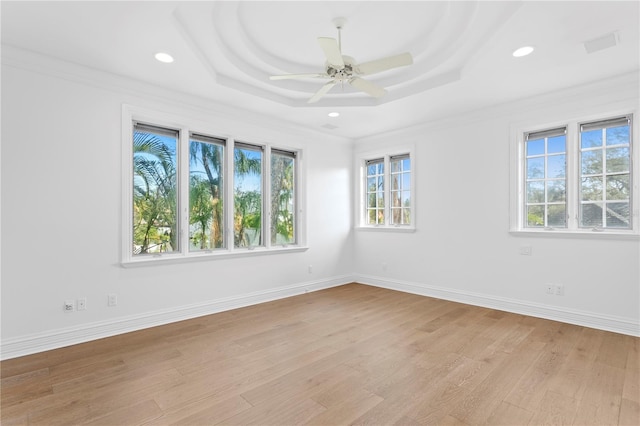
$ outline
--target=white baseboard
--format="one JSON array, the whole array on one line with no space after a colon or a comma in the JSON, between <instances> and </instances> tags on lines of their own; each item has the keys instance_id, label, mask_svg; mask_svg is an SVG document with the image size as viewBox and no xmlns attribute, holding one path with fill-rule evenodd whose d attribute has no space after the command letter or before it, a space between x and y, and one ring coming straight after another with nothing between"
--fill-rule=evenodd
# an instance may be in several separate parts
<instances>
[{"instance_id":1,"label":"white baseboard","mask_svg":"<svg viewBox=\"0 0 640 426\"><path fill-rule=\"evenodd\" d=\"M364 284L374 286L457 302L546 319L608 331L634 336L640 336L640 320L626 318L555 307L531 302L448 289L424 284L387 279L373 276L357 274L353 276L353 281Z\"/></svg>"},{"instance_id":2,"label":"white baseboard","mask_svg":"<svg viewBox=\"0 0 640 426\"><path fill-rule=\"evenodd\" d=\"M418 283L393 280L367 275L356 274L339 276L328 279L313 281L199 303L191 305L83 325L79 327L61 329L2 341L0 357L3 360L50 350L134 331L248 306L356 282L363 284L425 296L552 320L634 336L640 336L640 321L631 319L604 315L589 312L563 309L551 306L481 294L466 292Z\"/></svg>"},{"instance_id":3,"label":"white baseboard","mask_svg":"<svg viewBox=\"0 0 640 426\"><path fill-rule=\"evenodd\" d=\"M346 284L353 282L353 276L345 275L322 280L312 281L225 298L179 307L120 318L113 320L84 324L78 327L60 329L2 341L0 357L3 360L50 350L112 336L143 329L230 310L329 288Z\"/></svg>"}]
</instances>

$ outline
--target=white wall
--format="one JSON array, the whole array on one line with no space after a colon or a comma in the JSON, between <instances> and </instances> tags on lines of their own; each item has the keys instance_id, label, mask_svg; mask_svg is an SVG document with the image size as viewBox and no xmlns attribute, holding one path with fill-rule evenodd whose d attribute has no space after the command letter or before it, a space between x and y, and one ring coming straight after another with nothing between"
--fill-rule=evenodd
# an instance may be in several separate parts
<instances>
[{"instance_id":1,"label":"white wall","mask_svg":"<svg viewBox=\"0 0 640 426\"><path fill-rule=\"evenodd\" d=\"M259 116L233 116L222 106L205 104L202 99L195 99L7 48L3 51L2 92L2 356L6 358L192 316L350 282L352 269L351 142L325 136L284 123L272 123ZM257 142L267 141L303 149L306 166L308 251L130 268L121 268L121 119L123 103L216 122L222 133ZM63 313L62 305L65 300L87 297L87 311ZM118 293L118 307L107 307L107 293ZM308 265L313 265L313 273L308 273Z\"/></svg>"},{"instance_id":2,"label":"white wall","mask_svg":"<svg viewBox=\"0 0 640 426\"><path fill-rule=\"evenodd\" d=\"M397 143L416 143L416 232L412 234L355 230L354 242L356 278L361 282L418 293L630 333L640 335L640 243L638 238L563 237L547 235L536 237L509 234L510 185L510 129L517 124L527 122L541 124L601 114L605 118L612 112L638 112L638 73L607 81L496 107L488 110L460 115L452 119L356 141L354 149L356 154ZM546 295L545 283L565 284L565 296ZM520 246L532 246L532 256L519 255ZM635 138L638 143L638 119L636 115ZM634 220L639 220L636 204Z\"/></svg>"}]
</instances>

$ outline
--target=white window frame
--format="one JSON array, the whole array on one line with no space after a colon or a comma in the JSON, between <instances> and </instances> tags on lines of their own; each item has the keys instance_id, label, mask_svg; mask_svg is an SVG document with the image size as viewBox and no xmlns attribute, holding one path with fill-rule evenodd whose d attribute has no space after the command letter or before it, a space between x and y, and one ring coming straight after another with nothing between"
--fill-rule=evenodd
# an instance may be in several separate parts
<instances>
[{"instance_id":1,"label":"white window frame","mask_svg":"<svg viewBox=\"0 0 640 426\"><path fill-rule=\"evenodd\" d=\"M184 117L129 105L122 105L122 158L121 162L122 194L121 266L126 267L205 260L306 251L306 211L303 207L306 203L304 191L305 181L304 153L302 149L275 142L247 143L248 144L263 147L263 207L262 220L263 244L258 247L233 247L233 223L234 212L233 197L225 199L224 212L224 235L225 247L207 250L189 251L189 166L189 141L191 133L206 135L225 140L223 194L233 194L234 182L234 149L236 140L233 136L221 134L219 130L212 128L211 124ZM136 121L163 128L179 130L179 139L177 156L178 166L178 214L179 249L174 252L161 253L137 256L132 253L131 246L133 238L133 144L134 122ZM272 246L269 227L270 203L270 155L272 146L276 150L295 153L295 191L294 196L296 201L295 222L296 244L280 245ZM251 137L242 137L243 141L256 139Z\"/></svg>"},{"instance_id":2,"label":"white window frame","mask_svg":"<svg viewBox=\"0 0 640 426\"><path fill-rule=\"evenodd\" d=\"M554 121L538 123L525 123L513 124L510 129L509 147L510 155L510 220L509 231L515 235L541 236L545 235L605 238L638 238L640 234L639 218L640 192L640 162L638 145L640 142L638 129L640 118L635 109L626 109L594 114L584 115L561 121ZM579 224L580 156L580 126L586 123L602 121L623 116L631 116L630 177L630 207L631 229L601 228L583 228ZM525 137L527 133L560 128L566 126L566 180L567 224L566 228L537 228L527 227L525 221L525 183L526 179L525 160Z\"/></svg>"},{"instance_id":3,"label":"white window frame","mask_svg":"<svg viewBox=\"0 0 640 426\"><path fill-rule=\"evenodd\" d=\"M387 150L364 151L356 153L354 166L355 174L355 192L356 196L355 209L355 228L359 230L368 231L397 232L415 232L416 228L416 162L415 149L413 145L397 146ZM391 205L390 207L391 193L390 184L391 170L390 163L392 158L405 155L408 155L411 163L410 182L410 194L411 200L410 221L410 225L398 224L391 224ZM381 224L367 224L367 200L366 173L367 160L383 159L384 165L384 211L385 223Z\"/></svg>"}]
</instances>

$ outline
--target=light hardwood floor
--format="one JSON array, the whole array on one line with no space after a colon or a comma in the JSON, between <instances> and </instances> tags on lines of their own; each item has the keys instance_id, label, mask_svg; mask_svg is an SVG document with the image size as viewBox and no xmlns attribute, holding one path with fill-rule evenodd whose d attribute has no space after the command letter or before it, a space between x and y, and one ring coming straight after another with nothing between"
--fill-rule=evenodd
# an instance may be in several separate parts
<instances>
[{"instance_id":1,"label":"light hardwood floor","mask_svg":"<svg viewBox=\"0 0 640 426\"><path fill-rule=\"evenodd\" d=\"M356 284L344 286L15 359L0 362L2 375L1 414L2 425L24 424L73 425L256 424L260 425L427 424L458 425L502 424L511 425L573 424L577 425L640 424L640 371L639 338Z\"/></svg>"}]
</instances>

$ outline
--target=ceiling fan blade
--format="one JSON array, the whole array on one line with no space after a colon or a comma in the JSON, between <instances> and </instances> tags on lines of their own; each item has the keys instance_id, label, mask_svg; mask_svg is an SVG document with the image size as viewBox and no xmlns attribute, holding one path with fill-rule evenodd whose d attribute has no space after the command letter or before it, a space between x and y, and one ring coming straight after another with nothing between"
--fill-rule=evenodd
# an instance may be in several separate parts
<instances>
[{"instance_id":1,"label":"ceiling fan blade","mask_svg":"<svg viewBox=\"0 0 640 426\"><path fill-rule=\"evenodd\" d=\"M359 77L354 77L349 80L350 84L357 89L377 98L381 97L387 93L385 89Z\"/></svg>"},{"instance_id":2,"label":"ceiling fan blade","mask_svg":"<svg viewBox=\"0 0 640 426\"><path fill-rule=\"evenodd\" d=\"M314 103L316 102L329 91L332 87L336 85L336 81L332 80L321 87L308 101L308 103Z\"/></svg>"},{"instance_id":3,"label":"ceiling fan blade","mask_svg":"<svg viewBox=\"0 0 640 426\"><path fill-rule=\"evenodd\" d=\"M361 75L368 75L403 66L410 65L413 63L412 55L408 52L360 64L356 66L357 73Z\"/></svg>"},{"instance_id":4,"label":"ceiling fan blade","mask_svg":"<svg viewBox=\"0 0 640 426\"><path fill-rule=\"evenodd\" d=\"M270 80L278 80L291 79L314 78L330 78L330 76L325 73L311 73L309 74L296 74L276 75L270 76Z\"/></svg>"},{"instance_id":5,"label":"ceiling fan blade","mask_svg":"<svg viewBox=\"0 0 640 426\"><path fill-rule=\"evenodd\" d=\"M320 46L324 52L327 62L335 68L340 69L344 68L345 64L337 41L336 39L325 37L319 37L318 40Z\"/></svg>"}]
</instances>

